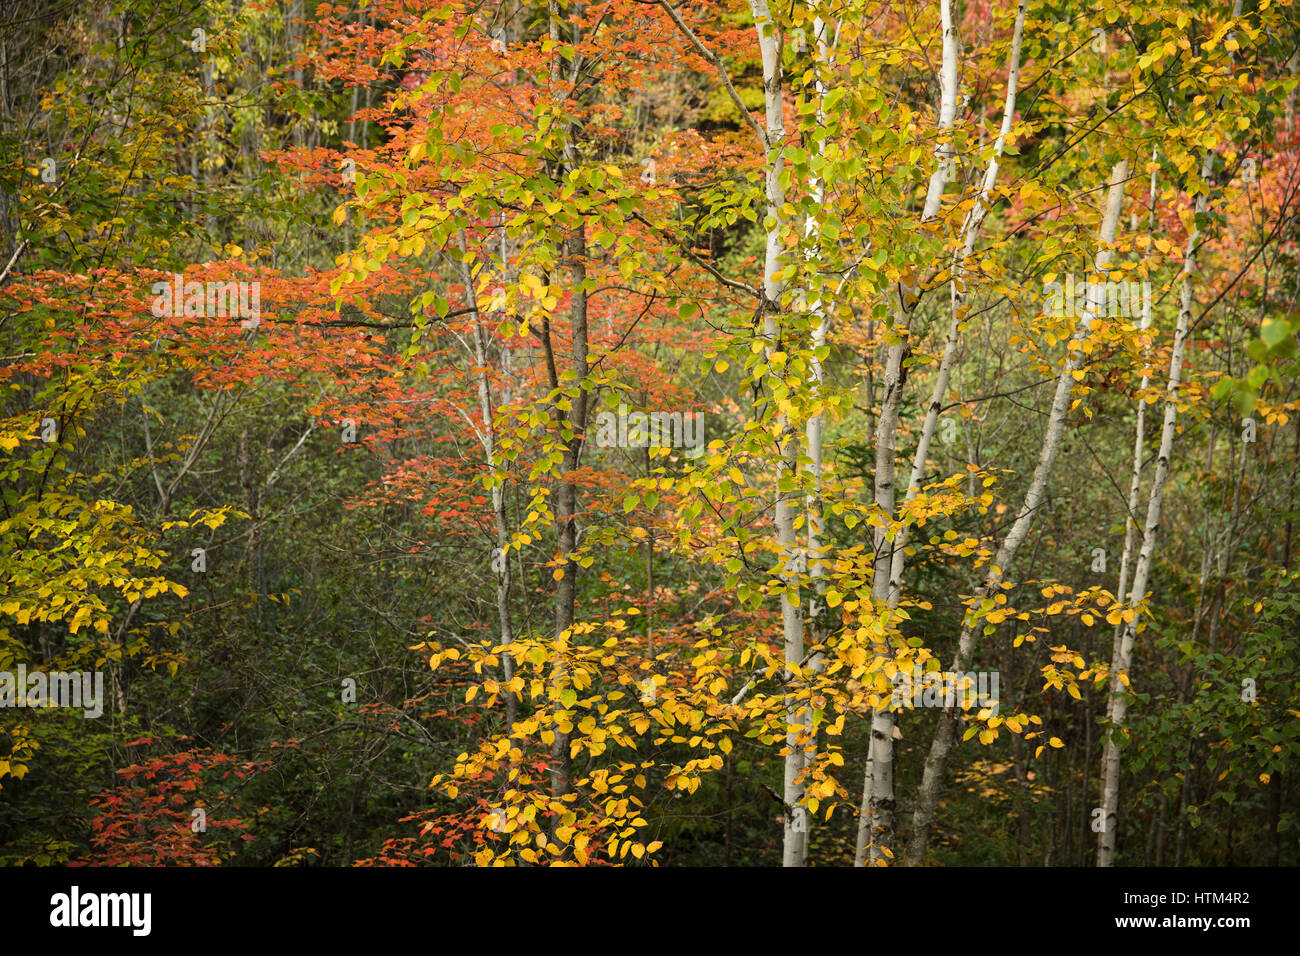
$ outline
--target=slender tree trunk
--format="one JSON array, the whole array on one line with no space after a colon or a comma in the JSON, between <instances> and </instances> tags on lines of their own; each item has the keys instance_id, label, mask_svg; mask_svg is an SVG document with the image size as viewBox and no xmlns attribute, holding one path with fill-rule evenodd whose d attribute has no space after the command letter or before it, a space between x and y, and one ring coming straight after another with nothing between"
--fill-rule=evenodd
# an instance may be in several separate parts
<instances>
[{"instance_id":1,"label":"slender tree trunk","mask_svg":"<svg viewBox=\"0 0 1300 956\"><path fill-rule=\"evenodd\" d=\"M655 658L655 590L656 586L655 575L655 540L652 523L646 522L651 525L647 535L645 550L646 588L645 609L647 644L647 657L652 663ZM646 476L650 477L652 470L651 449L647 443L643 458ZM648 392L643 392L643 404L648 403Z\"/></svg>"},{"instance_id":2,"label":"slender tree trunk","mask_svg":"<svg viewBox=\"0 0 1300 956\"><path fill-rule=\"evenodd\" d=\"M805 433L813 491L807 497L807 542L806 555L813 593L811 617L815 620L820 608L825 589L821 536L824 522L822 493L823 469L823 414L819 412L808 420ZM811 360L812 378L819 397L825 388L825 371L816 351L825 345L830 324L820 290L807 296L807 307L816 318L812 339L814 353ZM805 737L801 767L806 772L816 759L816 729L811 706L804 706L799 714L799 724ZM819 16L813 22L813 38L820 66L827 63L830 51L826 39L826 24ZM810 639L814 649L807 667L814 676L821 674L824 668L824 657L817 649L825 635L814 623ZM824 196L824 184L820 178L815 178L810 189L815 205L820 206ZM807 865L807 855L810 833L804 833L802 844L803 859L797 861L796 865ZM820 103L825 92L822 80L818 78L816 88L819 99L818 118L825 122ZM818 236L818 224L814 218L809 218L806 232L810 239ZM819 140L816 147L819 155L824 151L824 141ZM812 821L810 817L804 821L807 828L811 829Z\"/></svg>"},{"instance_id":3,"label":"slender tree trunk","mask_svg":"<svg viewBox=\"0 0 1300 956\"><path fill-rule=\"evenodd\" d=\"M1125 534L1116 592L1116 600L1122 605L1125 600L1136 541L1137 527L1137 512L1140 496L1145 450L1145 414L1146 402L1143 396L1149 386L1149 375L1143 374L1137 404L1130 486L1126 501ZM1120 658L1125 624L1122 618L1115 623L1112 639L1112 662ZM1153 168L1150 183L1149 231L1154 237L1157 178ZM1144 300L1142 323L1142 330L1149 328L1151 323L1151 303L1148 295ZM1153 148L1152 161L1156 161L1157 151ZM1147 855L1151 857L1151 847ZM1154 838L1154 826L1151 831Z\"/></svg>"},{"instance_id":4,"label":"slender tree trunk","mask_svg":"<svg viewBox=\"0 0 1300 956\"><path fill-rule=\"evenodd\" d=\"M873 710L854 865L883 865L891 858L896 804L893 771L894 720L887 695ZM894 319L893 342L887 345L881 411L876 426L874 501L884 514L892 516L895 510L897 429L904 388L904 361L910 353L909 332L910 310L916 302L914 291L899 285L897 300L890 296ZM950 136L957 108L959 39L951 0L940 0L943 56L939 78L940 96L937 123L940 141L921 216L922 223L937 216L954 155ZM889 603L892 564L901 552L891 528L885 524L874 529L873 597L882 604ZM877 659L891 654L888 639L880 639L872 650Z\"/></svg>"},{"instance_id":5,"label":"slender tree trunk","mask_svg":"<svg viewBox=\"0 0 1300 956\"><path fill-rule=\"evenodd\" d=\"M567 236L564 250L568 266L571 299L569 312L571 337L570 368L580 384L567 416L567 424L574 436L565 441L561 475L555 495L555 517L557 526L561 576L557 582L554 611L554 634L559 654L563 655L575 617L578 564L572 555L577 545L577 488L573 477L580 464L587 416L586 379L589 373L588 352L588 323L585 256L586 252L585 226L580 223ZM552 790L557 797L571 791L569 736L556 730L552 751ZM564 142L564 155L558 175L577 166L578 156L571 129ZM559 0L548 0L551 39L558 41L562 38ZM552 87L558 93L563 84L563 60L557 52L552 59ZM565 679L563 664L557 662L555 678L559 683ZM563 420L565 414L557 408L555 414Z\"/></svg>"},{"instance_id":6,"label":"slender tree trunk","mask_svg":"<svg viewBox=\"0 0 1300 956\"><path fill-rule=\"evenodd\" d=\"M780 349L782 331L779 318L785 283L779 276L783 266L785 218L782 211L786 196L781 180L784 168L784 114L780 31L773 18L766 0L749 0L762 58L765 111L764 135L766 152L765 189L766 214L773 222L765 237L763 300L762 304L764 345L768 355ZM778 413L776 433L778 437L777 487L774 520L777 542L781 556L781 605L786 677L791 686L798 687L796 670L802 670L805 655L801 609L788 596L799 584L797 541L794 523L798 505L796 495L779 489L792 483L796 475L801 443L798 432L784 413ZM783 866L804 866L807 858L807 822L802 775L807 737L794 704L788 709L787 748L783 772Z\"/></svg>"},{"instance_id":7,"label":"slender tree trunk","mask_svg":"<svg viewBox=\"0 0 1300 956\"><path fill-rule=\"evenodd\" d=\"M479 436L489 473L494 473L497 467L494 407L489 370L489 341L478 310L473 276L467 263L463 267L466 294L474 305L474 320L473 341L475 361L478 368L478 388L480 412L483 423ZM513 643L513 636L509 600L511 582L509 561L506 549L509 543L509 529L505 505L504 485L494 480L490 491L495 529L496 548L493 553L491 566L496 578L496 600L500 644L507 648ZM517 718L518 700L513 690L506 690L504 695L506 729L509 734ZM503 679L508 685L514 678L514 659L507 649L502 656ZM466 250L464 234L461 238L462 253Z\"/></svg>"},{"instance_id":8,"label":"slender tree trunk","mask_svg":"<svg viewBox=\"0 0 1300 956\"><path fill-rule=\"evenodd\" d=\"M250 519L248 581L250 592L255 596L256 618L259 628L263 618L262 598L264 593L263 548L261 541L259 487L254 474L250 456L248 427L246 423L241 429L238 444L238 458L241 485L244 489L245 503Z\"/></svg>"},{"instance_id":9,"label":"slender tree trunk","mask_svg":"<svg viewBox=\"0 0 1300 956\"><path fill-rule=\"evenodd\" d=\"M294 62L291 72L293 82L301 92L304 87L304 73L297 61L301 51L302 21L303 15L302 0L290 0L286 18L286 27L287 53L290 60ZM299 123L293 125L295 140L299 146L303 145L304 128L305 124Z\"/></svg>"},{"instance_id":10,"label":"slender tree trunk","mask_svg":"<svg viewBox=\"0 0 1300 956\"><path fill-rule=\"evenodd\" d=\"M856 865L881 865L892 856L895 797L893 774L893 744L894 722L887 694L873 712L863 803L860 814L855 861ZM877 427L874 488L876 504L886 516L895 513L895 460L897 430L903 385L902 364L907 348L905 341L889 346L880 417ZM888 598L889 572L892 558L889 526L885 524L874 528L873 541L875 556L873 596L883 602ZM890 648L887 638L880 638L872 650L878 659L889 656Z\"/></svg>"},{"instance_id":11,"label":"slender tree trunk","mask_svg":"<svg viewBox=\"0 0 1300 956\"><path fill-rule=\"evenodd\" d=\"M1180 296L1180 308L1171 357L1160 447L1150 490L1141 547L1136 561L1132 586L1127 605L1135 612L1144 600L1159 526L1164 486L1167 479L1175 434L1183 362L1193 306L1197 250L1202 240L1200 230L1195 228L1187 244ZM1126 716L1128 695L1128 673L1139 617L1136 612L1126 623L1118 653L1112 662L1108 711L1108 727L1102 767L1102 828L1099 832L1097 866L1113 866L1116 846L1121 743L1119 737ZM1206 212L1207 194L1201 191L1196 198L1195 209L1198 218ZM1200 173L1206 179L1211 175L1214 154L1211 150L1206 156Z\"/></svg>"}]
</instances>

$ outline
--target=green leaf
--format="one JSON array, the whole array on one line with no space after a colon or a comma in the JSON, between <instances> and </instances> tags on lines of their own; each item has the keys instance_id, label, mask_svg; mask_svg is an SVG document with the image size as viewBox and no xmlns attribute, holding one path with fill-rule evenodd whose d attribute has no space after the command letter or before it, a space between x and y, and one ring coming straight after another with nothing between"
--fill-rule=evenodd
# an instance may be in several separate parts
<instances>
[{"instance_id":1,"label":"green leaf","mask_svg":"<svg viewBox=\"0 0 1300 956\"><path fill-rule=\"evenodd\" d=\"M1271 348L1276 347L1293 334L1287 322L1271 319L1265 319L1261 329L1261 336L1264 342Z\"/></svg>"}]
</instances>

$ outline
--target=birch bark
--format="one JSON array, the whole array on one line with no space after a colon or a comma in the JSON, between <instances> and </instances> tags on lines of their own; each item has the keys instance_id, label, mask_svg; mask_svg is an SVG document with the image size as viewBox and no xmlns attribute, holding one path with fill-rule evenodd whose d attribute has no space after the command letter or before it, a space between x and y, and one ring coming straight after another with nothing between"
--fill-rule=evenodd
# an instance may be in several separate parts
<instances>
[{"instance_id":1,"label":"birch bark","mask_svg":"<svg viewBox=\"0 0 1300 956\"><path fill-rule=\"evenodd\" d=\"M763 334L767 356L779 349L782 332L778 318L785 282L778 276L782 269L785 191L781 182L784 165L783 147L785 138L780 29L773 18L767 0L749 0L762 58L765 113L764 133L767 156L765 175L766 222L763 294ZM777 441L777 487L774 520L777 544L782 558L781 580L784 586L780 601L787 682L792 682L804 659L803 623L801 609L789 599L789 592L798 587L797 537L794 524L798 502L794 487L801 448L800 436L785 413L778 413L774 428ZM783 780L784 825L783 830L783 866L803 866L807 856L807 819L802 804L804 788L801 778L806 740L797 710L789 710Z\"/></svg>"}]
</instances>

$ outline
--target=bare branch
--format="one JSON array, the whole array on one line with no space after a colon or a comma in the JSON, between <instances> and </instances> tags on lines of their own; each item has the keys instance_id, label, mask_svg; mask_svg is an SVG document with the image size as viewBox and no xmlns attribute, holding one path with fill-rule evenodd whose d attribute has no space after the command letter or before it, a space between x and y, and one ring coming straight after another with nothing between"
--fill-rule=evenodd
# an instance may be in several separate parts
<instances>
[{"instance_id":1,"label":"bare branch","mask_svg":"<svg viewBox=\"0 0 1300 956\"><path fill-rule=\"evenodd\" d=\"M672 5L665 0L658 0L659 5L667 12L674 23L704 59L712 65L718 74L731 99L755 133L764 152L768 151L771 145L767 134L753 118L749 110L742 101L727 72L720 58L705 46L695 33L682 19Z\"/></svg>"}]
</instances>

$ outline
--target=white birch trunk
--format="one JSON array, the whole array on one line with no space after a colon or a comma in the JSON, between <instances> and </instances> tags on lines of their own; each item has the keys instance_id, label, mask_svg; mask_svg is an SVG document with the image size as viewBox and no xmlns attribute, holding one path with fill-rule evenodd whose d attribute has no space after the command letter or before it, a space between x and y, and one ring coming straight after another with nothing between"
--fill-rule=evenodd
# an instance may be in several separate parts
<instances>
[{"instance_id":1,"label":"white birch trunk","mask_svg":"<svg viewBox=\"0 0 1300 956\"><path fill-rule=\"evenodd\" d=\"M856 844L855 865L883 865L891 855L896 802L893 775L894 720L887 697L874 709ZM907 342L909 313L903 311L904 294L911 292L900 285L897 302L892 302L896 333L903 337L899 343L888 346L880 417L877 424L874 490L874 500L885 515L894 515L896 476L895 458L899 413L903 392L903 363L910 350ZM957 28L951 0L940 0L943 54L940 75L940 98L938 124L940 141L921 216L923 222L933 219L938 213L954 156L950 135L957 108L959 53ZM894 544L889 540L887 527L877 527L874 532L873 598L882 604L888 602ZM873 651L878 658L890 654L888 640L877 643Z\"/></svg>"},{"instance_id":2,"label":"white birch trunk","mask_svg":"<svg viewBox=\"0 0 1300 956\"><path fill-rule=\"evenodd\" d=\"M813 491L806 499L807 529L807 547L806 554L813 595L813 614L817 613L825 587L821 548L821 535L823 527L822 492L823 452L822 443L823 415L819 412L807 421L805 433ZM825 382L824 368L815 350L823 346L827 340L829 321L819 290L808 297L808 308L816 318L812 340L814 352L811 362L812 379L818 396L822 395ZM798 717L805 738L800 769L805 771L814 763L816 755L816 732L811 707L805 706ZM819 16L814 19L813 36L819 60L826 64L830 52L826 39L826 24ZM821 205L824 195L824 182L818 177L811 182L811 193L817 206ZM819 653L813 653L807 667L813 675L821 674L824 668L824 657ZM794 860L793 865L806 866L810 832L805 832L802 839L801 858ZM814 240L820 232L816 218L809 218L805 235ZM825 121L820 102L826 90L819 78L815 84L819 99L818 118ZM815 630L811 636L814 648L823 635ZM813 826L810 814L803 821L807 831ZM824 151L824 141L819 140L816 149L819 155Z\"/></svg>"},{"instance_id":3,"label":"white birch trunk","mask_svg":"<svg viewBox=\"0 0 1300 956\"><path fill-rule=\"evenodd\" d=\"M1126 502L1125 533L1115 598L1121 605L1125 602L1133 556L1137 527L1137 511L1140 494L1145 444L1145 400L1139 400L1137 404L1130 486ZM1115 624L1113 635L1112 664L1119 659L1125 625L1122 619ZM1150 230L1154 235L1157 175L1153 168L1150 184ZM1149 328L1152 320L1150 299L1148 295L1144 300L1141 330ZM1143 374L1138 395L1144 394L1149 386L1149 375ZM1152 159L1154 164L1159 152L1153 148Z\"/></svg>"},{"instance_id":4,"label":"white birch trunk","mask_svg":"<svg viewBox=\"0 0 1300 956\"><path fill-rule=\"evenodd\" d=\"M783 76L781 62L780 33L770 13L767 0L750 0L762 60L765 109L765 134L767 153L765 184L766 215L773 220L765 238L763 301L765 346L768 353L775 351L781 332L778 317L785 282L777 277L782 267L784 222L781 210L786 197L780 180L784 164ZM788 716L787 747L783 778L784 827L783 832L783 866L800 866L807 860L807 819L802 803L804 787L800 778L804 761L804 741L798 713L792 707ZM778 487L774 515L777 540L783 563L781 578L787 589L798 587L797 540L794 523L798 503L792 492L784 492ZM800 609L783 590L781 604L784 651L788 681L796 668L801 668L804 656L803 623ZM800 451L799 435L783 413L776 420L779 437L778 485L795 479Z\"/></svg>"},{"instance_id":5,"label":"white birch trunk","mask_svg":"<svg viewBox=\"0 0 1300 956\"><path fill-rule=\"evenodd\" d=\"M773 225L765 234L764 274L762 307L765 350L770 359L780 338L779 314L785 282L778 277L782 267L785 193L781 183L785 134L780 31L771 15L768 0L748 0L761 52L765 109L765 128L760 128L751 117L719 57L704 46L668 0L658 2L686 38L715 70L744 121L750 125L765 153L765 217L771 217ZM780 491L780 484L792 484L796 476L802 436L783 412L775 422L779 445L777 469L778 488L774 511L775 534L782 565L780 576L784 587L794 591L799 583L797 539L794 524L800 498L795 491ZM807 817L803 804L804 786L801 778L807 743L797 707L787 708L787 746L783 776L783 866L801 866L807 859ZM797 687L794 670L802 668L805 658L802 613L783 590L781 603L786 683Z\"/></svg>"}]
</instances>

